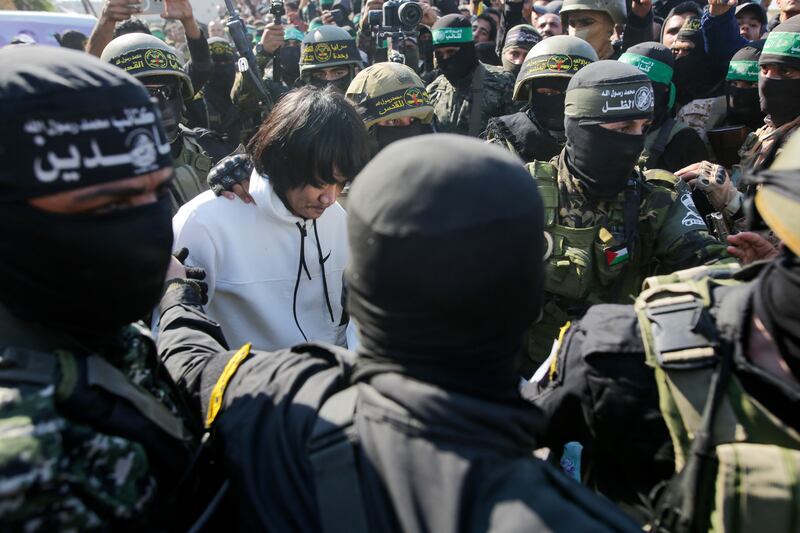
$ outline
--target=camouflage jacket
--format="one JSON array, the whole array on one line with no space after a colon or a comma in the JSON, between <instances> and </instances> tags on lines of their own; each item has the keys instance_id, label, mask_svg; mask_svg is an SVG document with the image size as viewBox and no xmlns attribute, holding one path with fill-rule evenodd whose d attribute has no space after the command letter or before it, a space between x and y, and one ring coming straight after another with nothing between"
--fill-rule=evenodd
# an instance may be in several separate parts
<instances>
[{"instance_id":1,"label":"camouflage jacket","mask_svg":"<svg viewBox=\"0 0 800 533\"><path fill-rule=\"evenodd\" d=\"M708 131L722 125L727 113L727 106L725 96L718 96L718 97L699 99L693 100L681 107L676 114L676 119L684 123L695 130L699 135L705 144L709 147Z\"/></svg>"},{"instance_id":2,"label":"camouflage jacket","mask_svg":"<svg viewBox=\"0 0 800 533\"><path fill-rule=\"evenodd\" d=\"M500 67L486 65L479 63L475 71L457 87L453 86L443 74L438 77L427 87L435 113L434 122L437 132L478 136L485 131L490 118L515 113L520 107L512 101L514 77ZM479 95L479 109L473 112L473 107L476 95ZM477 123L473 123L473 116L477 117Z\"/></svg>"},{"instance_id":3,"label":"camouflage jacket","mask_svg":"<svg viewBox=\"0 0 800 533\"><path fill-rule=\"evenodd\" d=\"M627 303L638 294L646 277L704 264L728 258L725 247L710 235L692 200L690 190L671 173L661 170L653 170L633 176L625 191L612 200L599 200L584 195L580 183L569 173L561 153L549 163L535 162L529 164L529 170L539 184L545 207L545 227L547 246L545 298L543 318L530 329L526 348L529 361L525 371L529 371L545 359L562 325L583 315L589 306L601 303Z\"/></svg>"},{"instance_id":4,"label":"camouflage jacket","mask_svg":"<svg viewBox=\"0 0 800 533\"><path fill-rule=\"evenodd\" d=\"M262 122L264 117L269 113L277 100L291 88L272 79L268 68L271 63L271 59L262 53L255 54L259 71L259 75L268 94L267 99L262 95L254 84L250 76L239 72L236 73L233 87L231 91L231 101L239 110L241 121L242 142L246 143Z\"/></svg>"},{"instance_id":5,"label":"camouflage jacket","mask_svg":"<svg viewBox=\"0 0 800 533\"><path fill-rule=\"evenodd\" d=\"M169 494L186 472L198 443L199 422L190 416L174 383L158 364L154 343L145 329L131 326L121 332L113 350L93 356L58 348L65 342L15 319L0 307L3 324L0 328L0 463L0 522L4 531L84 531L126 529L154 530L177 525L171 520L192 520Z\"/></svg>"},{"instance_id":6,"label":"camouflage jacket","mask_svg":"<svg viewBox=\"0 0 800 533\"><path fill-rule=\"evenodd\" d=\"M790 137L792 133L800 127L800 116L793 120L779 127L774 126L769 119L765 120L765 125L756 131L749 134L739 151L741 161L739 171L760 170L771 151L774 143L777 139L782 143ZM775 157L782 150L782 144L775 152Z\"/></svg>"}]
</instances>

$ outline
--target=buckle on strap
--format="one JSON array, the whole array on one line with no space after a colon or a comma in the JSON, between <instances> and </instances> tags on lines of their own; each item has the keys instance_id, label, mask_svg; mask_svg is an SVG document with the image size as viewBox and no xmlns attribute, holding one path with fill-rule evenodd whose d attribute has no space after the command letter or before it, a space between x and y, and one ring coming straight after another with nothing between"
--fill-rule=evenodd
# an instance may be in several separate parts
<instances>
[{"instance_id":1,"label":"buckle on strap","mask_svg":"<svg viewBox=\"0 0 800 533\"><path fill-rule=\"evenodd\" d=\"M692 369L713 366L717 361L716 350L718 346L716 328L702 301L692 295L688 294L658 300L649 304L645 310L647 318L651 321L651 326L656 359L660 367L667 369Z\"/></svg>"}]
</instances>

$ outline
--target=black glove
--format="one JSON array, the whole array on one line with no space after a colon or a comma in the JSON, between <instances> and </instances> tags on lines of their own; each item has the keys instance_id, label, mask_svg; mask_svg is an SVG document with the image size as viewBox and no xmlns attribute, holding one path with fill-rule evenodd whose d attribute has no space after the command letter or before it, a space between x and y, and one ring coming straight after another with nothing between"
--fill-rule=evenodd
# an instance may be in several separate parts
<instances>
[{"instance_id":1,"label":"black glove","mask_svg":"<svg viewBox=\"0 0 800 533\"><path fill-rule=\"evenodd\" d=\"M184 262L189 254L188 248L184 247L172 254L179 262L185 266L186 274L186 278L197 284L200 289L201 295L201 301L202 305L206 305L208 302L208 285L204 280L206 276L206 273L204 269L197 267L187 267Z\"/></svg>"},{"instance_id":2,"label":"black glove","mask_svg":"<svg viewBox=\"0 0 800 533\"><path fill-rule=\"evenodd\" d=\"M209 172L207 176L207 183L210 189L218 196L224 191L233 192L233 187L244 180L249 179L253 170L253 164L247 154L235 154L221 159Z\"/></svg>"}]
</instances>

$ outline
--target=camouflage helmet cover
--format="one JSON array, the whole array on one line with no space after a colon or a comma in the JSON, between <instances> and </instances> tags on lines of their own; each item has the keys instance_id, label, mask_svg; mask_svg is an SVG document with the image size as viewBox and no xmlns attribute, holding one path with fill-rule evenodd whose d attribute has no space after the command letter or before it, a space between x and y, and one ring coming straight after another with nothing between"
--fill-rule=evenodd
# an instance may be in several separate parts
<instances>
[{"instance_id":1,"label":"camouflage helmet cover","mask_svg":"<svg viewBox=\"0 0 800 533\"><path fill-rule=\"evenodd\" d=\"M355 105L368 128L383 120L413 117L424 123L431 123L434 110L422 79L409 66L391 62L382 62L371 66L357 74L347 89L346 96Z\"/></svg>"}]
</instances>

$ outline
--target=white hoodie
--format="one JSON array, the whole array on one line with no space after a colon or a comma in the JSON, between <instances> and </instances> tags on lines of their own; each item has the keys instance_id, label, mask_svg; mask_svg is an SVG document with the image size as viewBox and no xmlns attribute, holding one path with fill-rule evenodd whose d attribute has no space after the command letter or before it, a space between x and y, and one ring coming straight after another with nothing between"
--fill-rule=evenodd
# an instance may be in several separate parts
<instances>
[{"instance_id":1,"label":"white hoodie","mask_svg":"<svg viewBox=\"0 0 800 533\"><path fill-rule=\"evenodd\" d=\"M326 209L316 221L316 235L313 221L297 217L286 208L266 178L253 171L248 189L257 205L216 197L212 191L204 192L180 208L173 220L176 249L189 248L187 265L205 268L209 290L209 302L205 309L209 317L220 323L231 348L237 348L248 341L261 350L277 350L307 341L322 341L345 346L345 325L341 325L343 314L341 300L343 272L349 257L345 210L337 203ZM301 237L304 244L305 269L301 264ZM327 299L323 282L323 265L327 287ZM325 264L320 263L317 241ZM305 229L306 235L303 239L299 225Z\"/></svg>"}]
</instances>

